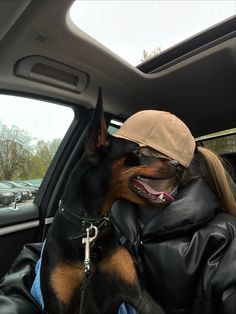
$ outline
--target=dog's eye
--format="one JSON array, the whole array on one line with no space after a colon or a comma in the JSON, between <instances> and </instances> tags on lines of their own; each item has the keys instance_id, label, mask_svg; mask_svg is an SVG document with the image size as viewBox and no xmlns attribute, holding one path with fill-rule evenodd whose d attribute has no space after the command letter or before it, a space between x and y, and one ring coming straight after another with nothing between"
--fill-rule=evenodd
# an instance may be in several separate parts
<instances>
[{"instance_id":1,"label":"dog's eye","mask_svg":"<svg viewBox=\"0 0 236 314\"><path fill-rule=\"evenodd\" d=\"M136 150L132 152L139 158L141 158L141 154L140 149L136 149Z\"/></svg>"},{"instance_id":2,"label":"dog's eye","mask_svg":"<svg viewBox=\"0 0 236 314\"><path fill-rule=\"evenodd\" d=\"M135 166L139 165L140 161L140 154L138 150L136 150L132 152L126 154L125 159L125 165L128 166Z\"/></svg>"}]
</instances>

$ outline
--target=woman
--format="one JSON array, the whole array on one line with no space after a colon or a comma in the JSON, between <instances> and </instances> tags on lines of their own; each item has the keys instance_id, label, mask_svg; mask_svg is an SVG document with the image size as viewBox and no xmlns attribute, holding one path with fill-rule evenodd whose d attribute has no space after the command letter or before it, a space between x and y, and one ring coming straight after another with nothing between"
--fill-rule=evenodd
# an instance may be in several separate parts
<instances>
[{"instance_id":1,"label":"woman","mask_svg":"<svg viewBox=\"0 0 236 314\"><path fill-rule=\"evenodd\" d=\"M139 188L150 197L150 208L144 208L122 200L114 204L112 211L114 220L121 243L127 247L134 257L141 280L154 299L162 306L166 313L236 314L236 204L233 192L235 185L225 170L219 157L211 151L203 147L196 147L195 141L191 133L185 124L175 116L166 112L150 110L146 110L137 113L130 117L117 132L114 136L128 139L140 144L139 155L147 164L154 162L156 158L161 162L169 162L170 166L176 167L175 175L167 180L154 180L141 178L139 182ZM136 313L130 307L126 308L122 304L122 313ZM162 195L162 201L155 199L155 195Z\"/></svg>"}]
</instances>

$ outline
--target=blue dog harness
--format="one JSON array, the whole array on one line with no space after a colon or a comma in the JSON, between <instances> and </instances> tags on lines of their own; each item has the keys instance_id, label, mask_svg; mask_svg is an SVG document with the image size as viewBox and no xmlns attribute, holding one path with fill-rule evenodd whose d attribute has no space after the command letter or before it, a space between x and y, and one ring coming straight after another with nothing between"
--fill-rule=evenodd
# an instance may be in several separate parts
<instances>
[{"instance_id":1,"label":"blue dog harness","mask_svg":"<svg viewBox=\"0 0 236 314\"><path fill-rule=\"evenodd\" d=\"M44 309L44 303L42 294L40 284L40 272L42 260L42 255L45 243L44 241L41 252L41 255L39 259L36 264L35 269L35 278L33 284L31 288L31 294L38 303L43 311Z\"/></svg>"}]
</instances>

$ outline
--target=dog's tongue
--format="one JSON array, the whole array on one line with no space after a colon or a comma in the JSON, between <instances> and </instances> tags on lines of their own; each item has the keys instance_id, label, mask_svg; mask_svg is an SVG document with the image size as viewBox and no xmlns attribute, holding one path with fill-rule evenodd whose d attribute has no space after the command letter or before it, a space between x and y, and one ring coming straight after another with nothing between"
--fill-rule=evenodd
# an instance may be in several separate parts
<instances>
[{"instance_id":1,"label":"dog's tongue","mask_svg":"<svg viewBox=\"0 0 236 314\"><path fill-rule=\"evenodd\" d=\"M136 186L137 187L141 189L151 196L154 196L156 198L161 196L164 199L170 202L171 202L175 199L172 196L165 192L160 192L156 191L145 182L141 180L135 178L133 181Z\"/></svg>"}]
</instances>

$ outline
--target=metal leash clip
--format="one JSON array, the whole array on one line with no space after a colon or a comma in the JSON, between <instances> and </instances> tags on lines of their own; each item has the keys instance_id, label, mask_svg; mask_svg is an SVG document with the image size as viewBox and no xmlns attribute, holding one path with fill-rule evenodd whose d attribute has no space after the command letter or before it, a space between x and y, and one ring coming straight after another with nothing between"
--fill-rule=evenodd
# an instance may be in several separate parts
<instances>
[{"instance_id":1,"label":"metal leash clip","mask_svg":"<svg viewBox=\"0 0 236 314\"><path fill-rule=\"evenodd\" d=\"M98 235L99 230L98 229L97 227L92 224L91 225L91 226L87 228L86 229L86 234L87 234L85 238L82 238L82 244L85 244L85 256L84 261L85 271L87 274L90 270L90 253L91 243L95 241ZM94 235L92 236L90 236L91 231L93 233L94 231Z\"/></svg>"}]
</instances>

